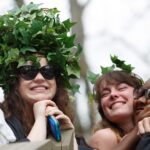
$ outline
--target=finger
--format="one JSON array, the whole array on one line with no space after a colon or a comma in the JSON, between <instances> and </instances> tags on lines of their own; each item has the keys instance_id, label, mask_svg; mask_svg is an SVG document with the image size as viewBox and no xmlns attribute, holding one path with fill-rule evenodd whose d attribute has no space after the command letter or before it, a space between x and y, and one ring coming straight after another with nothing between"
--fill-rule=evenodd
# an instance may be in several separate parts
<instances>
[{"instance_id":1,"label":"finger","mask_svg":"<svg viewBox=\"0 0 150 150\"><path fill-rule=\"evenodd\" d=\"M61 127L60 125L61 129L73 129L74 127L69 117L63 114L56 116L56 119L59 120Z\"/></svg>"},{"instance_id":2,"label":"finger","mask_svg":"<svg viewBox=\"0 0 150 150\"><path fill-rule=\"evenodd\" d=\"M139 121L140 121L146 117L149 117L150 116L150 112L149 108L145 107L147 108L144 108L144 110L142 110L139 114L135 116L138 122Z\"/></svg>"},{"instance_id":3,"label":"finger","mask_svg":"<svg viewBox=\"0 0 150 150\"><path fill-rule=\"evenodd\" d=\"M47 106L57 107L58 108L55 102L51 100L46 100L47 102Z\"/></svg>"},{"instance_id":4,"label":"finger","mask_svg":"<svg viewBox=\"0 0 150 150\"><path fill-rule=\"evenodd\" d=\"M52 106L47 106L45 112L45 114L46 116L51 115L51 111L52 111L57 108Z\"/></svg>"},{"instance_id":5,"label":"finger","mask_svg":"<svg viewBox=\"0 0 150 150\"><path fill-rule=\"evenodd\" d=\"M52 111L52 110L59 109L57 107L53 106L47 106L45 112L48 113Z\"/></svg>"},{"instance_id":6,"label":"finger","mask_svg":"<svg viewBox=\"0 0 150 150\"><path fill-rule=\"evenodd\" d=\"M146 117L148 118L144 118L143 121L143 125L145 132L150 132L150 117Z\"/></svg>"},{"instance_id":7,"label":"finger","mask_svg":"<svg viewBox=\"0 0 150 150\"><path fill-rule=\"evenodd\" d=\"M63 114L60 114L56 116L56 119L59 120L63 120L70 121L70 118L67 116Z\"/></svg>"},{"instance_id":8,"label":"finger","mask_svg":"<svg viewBox=\"0 0 150 150\"><path fill-rule=\"evenodd\" d=\"M143 122L141 121L139 122L138 123L138 131L140 135L141 133L141 135L145 133L144 127L143 126Z\"/></svg>"},{"instance_id":9,"label":"finger","mask_svg":"<svg viewBox=\"0 0 150 150\"><path fill-rule=\"evenodd\" d=\"M56 117L57 116L61 114L63 114L63 112L58 109L59 108L53 107L51 109L46 112L46 116L51 115Z\"/></svg>"}]
</instances>

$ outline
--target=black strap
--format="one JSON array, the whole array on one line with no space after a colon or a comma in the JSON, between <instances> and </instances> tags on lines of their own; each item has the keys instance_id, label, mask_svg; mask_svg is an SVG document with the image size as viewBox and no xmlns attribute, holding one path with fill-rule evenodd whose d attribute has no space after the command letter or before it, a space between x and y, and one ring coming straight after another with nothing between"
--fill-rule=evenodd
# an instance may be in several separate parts
<instances>
[{"instance_id":1,"label":"black strap","mask_svg":"<svg viewBox=\"0 0 150 150\"><path fill-rule=\"evenodd\" d=\"M15 135L18 142L25 141L29 141L29 139L27 139L22 125L21 123L16 117L12 116L12 117L6 119L6 121L12 130Z\"/></svg>"}]
</instances>

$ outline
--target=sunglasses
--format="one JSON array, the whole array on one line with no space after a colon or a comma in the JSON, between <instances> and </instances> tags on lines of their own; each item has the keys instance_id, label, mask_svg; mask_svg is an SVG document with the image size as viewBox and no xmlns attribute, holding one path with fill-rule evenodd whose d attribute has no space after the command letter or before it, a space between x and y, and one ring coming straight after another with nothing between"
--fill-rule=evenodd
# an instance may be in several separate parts
<instances>
[{"instance_id":1,"label":"sunglasses","mask_svg":"<svg viewBox=\"0 0 150 150\"><path fill-rule=\"evenodd\" d=\"M139 99L139 98L144 96L146 99L146 100L150 99L150 89L138 88L140 89L135 89L134 92L134 97L135 99Z\"/></svg>"},{"instance_id":2,"label":"sunglasses","mask_svg":"<svg viewBox=\"0 0 150 150\"><path fill-rule=\"evenodd\" d=\"M47 65L40 68L35 67L37 66L29 65L24 65L17 69L17 73L23 78L26 80L31 80L35 78L39 72L41 73L44 78L49 80L53 79L55 75L54 76L54 71L52 66L51 65Z\"/></svg>"}]
</instances>

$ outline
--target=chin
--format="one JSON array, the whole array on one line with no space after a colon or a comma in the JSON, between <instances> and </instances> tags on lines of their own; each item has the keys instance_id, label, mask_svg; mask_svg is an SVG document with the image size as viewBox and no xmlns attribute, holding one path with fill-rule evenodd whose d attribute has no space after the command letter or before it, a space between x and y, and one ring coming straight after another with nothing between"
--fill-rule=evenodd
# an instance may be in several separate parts
<instances>
[{"instance_id":1,"label":"chin","mask_svg":"<svg viewBox=\"0 0 150 150\"><path fill-rule=\"evenodd\" d=\"M43 95L40 95L33 97L38 100L38 101L45 100L52 100L53 98L54 97L50 95L48 96ZM37 97L38 98L36 98L36 97Z\"/></svg>"}]
</instances>

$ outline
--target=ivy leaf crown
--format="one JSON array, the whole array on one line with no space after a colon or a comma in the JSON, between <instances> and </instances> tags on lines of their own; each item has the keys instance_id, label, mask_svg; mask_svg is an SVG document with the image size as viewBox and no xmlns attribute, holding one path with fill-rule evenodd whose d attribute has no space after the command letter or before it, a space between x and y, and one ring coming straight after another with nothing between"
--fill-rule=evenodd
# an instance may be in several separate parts
<instances>
[{"instance_id":1,"label":"ivy leaf crown","mask_svg":"<svg viewBox=\"0 0 150 150\"><path fill-rule=\"evenodd\" d=\"M81 46L79 44L75 45L74 41L75 41L76 34L71 35L70 31L72 27L75 23L68 19L61 21L59 15L60 11L56 8L38 8L43 4L35 4L31 2L27 5L24 5L20 8L15 9L8 12L0 17L0 78L0 84L4 90L4 92L10 91L11 85L16 79L16 75L13 71L23 65L24 65L27 60L31 60L37 64L38 60L35 56L31 56L31 53L41 53L47 58L48 62L52 64L57 70L61 82L67 89L71 89L74 93L78 91L77 85L72 84L70 79L79 78L80 76L80 71L79 62L80 54L82 50Z\"/></svg>"},{"instance_id":2,"label":"ivy leaf crown","mask_svg":"<svg viewBox=\"0 0 150 150\"><path fill-rule=\"evenodd\" d=\"M90 71L88 73L87 77L89 81L93 84L95 84L95 83L99 76L110 72L114 70L117 70L118 69L126 71L128 73L132 73L132 72L134 68L134 67L131 66L131 64L126 64L124 60L120 60L118 57L118 56L115 55L113 56L110 55L111 60L113 64L111 66L105 67L101 66L101 74L96 74Z\"/></svg>"}]
</instances>

